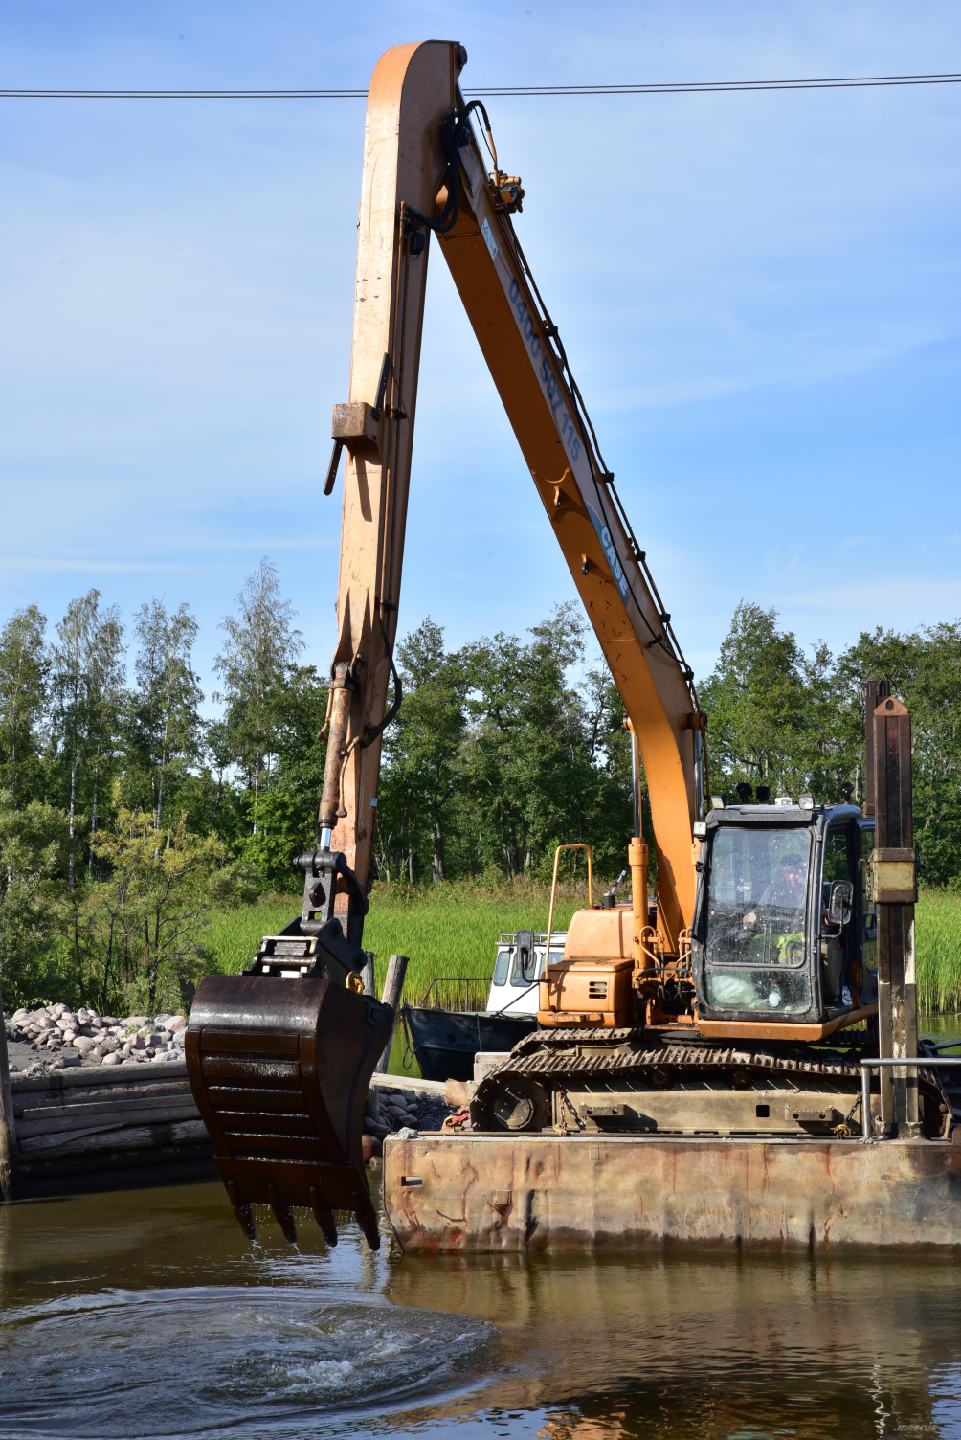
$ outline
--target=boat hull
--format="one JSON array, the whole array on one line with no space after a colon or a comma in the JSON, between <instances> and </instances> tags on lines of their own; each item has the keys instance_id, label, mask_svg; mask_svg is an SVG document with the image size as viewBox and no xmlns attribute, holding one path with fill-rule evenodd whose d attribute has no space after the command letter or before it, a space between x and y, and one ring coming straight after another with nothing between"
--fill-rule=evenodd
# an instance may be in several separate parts
<instances>
[{"instance_id":1,"label":"boat hull","mask_svg":"<svg viewBox=\"0 0 961 1440\"><path fill-rule=\"evenodd\" d=\"M515 1016L494 1012L453 1011L405 1005L402 1011L416 1059L425 1080L469 1080L473 1078L474 1056L479 1051L507 1051L536 1028L536 1016Z\"/></svg>"}]
</instances>

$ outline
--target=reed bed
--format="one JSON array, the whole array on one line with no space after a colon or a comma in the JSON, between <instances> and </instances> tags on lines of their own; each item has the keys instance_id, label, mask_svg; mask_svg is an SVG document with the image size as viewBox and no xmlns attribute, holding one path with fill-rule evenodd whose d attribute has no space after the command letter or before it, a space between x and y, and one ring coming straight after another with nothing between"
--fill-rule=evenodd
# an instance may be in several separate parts
<instances>
[{"instance_id":1,"label":"reed bed","mask_svg":"<svg viewBox=\"0 0 961 1440\"><path fill-rule=\"evenodd\" d=\"M918 1002L920 1011L931 1013L956 1013L961 1011L961 895L953 892L930 889L921 892L916 909L916 933Z\"/></svg>"},{"instance_id":2,"label":"reed bed","mask_svg":"<svg viewBox=\"0 0 961 1440\"><path fill-rule=\"evenodd\" d=\"M422 996L435 976L470 977L488 982L492 977L499 935L520 929L547 930L549 887L522 885L488 889L454 883L431 889L374 888L363 943L375 953L375 973L378 990L382 987L390 954L410 956L404 997L412 1004ZM211 918L207 940L212 970L234 974L250 964L262 934L276 933L299 912L299 897L275 896L232 912L215 912ZM559 890L553 928L565 929L573 910L586 903L586 895L572 889Z\"/></svg>"},{"instance_id":3,"label":"reed bed","mask_svg":"<svg viewBox=\"0 0 961 1440\"><path fill-rule=\"evenodd\" d=\"M400 953L411 956L405 994L412 1003L422 996L435 976L474 977L489 982L493 969L498 935L522 929L546 930L549 893L546 887L504 886L492 889L453 884L431 889L375 888L365 929L365 945L376 953L375 969L378 987L382 986L389 954ZM916 911L918 997L922 1013L955 1013L961 1010L961 894L926 889L920 896ZM215 913L211 919L207 941L213 970L234 974L249 965L262 934L275 933L298 912L298 898L276 896L235 911ZM569 889L559 894L554 928L565 929L572 910L586 902L586 895Z\"/></svg>"}]
</instances>

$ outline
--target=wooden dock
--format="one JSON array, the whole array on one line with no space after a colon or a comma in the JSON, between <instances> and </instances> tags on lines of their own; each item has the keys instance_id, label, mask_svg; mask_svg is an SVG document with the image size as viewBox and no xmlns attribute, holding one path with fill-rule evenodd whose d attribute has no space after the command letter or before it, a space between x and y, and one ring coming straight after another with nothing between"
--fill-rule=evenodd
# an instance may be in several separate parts
<instances>
[{"instance_id":1,"label":"wooden dock","mask_svg":"<svg viewBox=\"0 0 961 1440\"><path fill-rule=\"evenodd\" d=\"M17 1198L216 1178L210 1141L193 1101L184 1061L128 1068L81 1068L11 1077L10 1086L15 1142L16 1192Z\"/></svg>"},{"instance_id":2,"label":"wooden dock","mask_svg":"<svg viewBox=\"0 0 961 1440\"><path fill-rule=\"evenodd\" d=\"M112 1068L86 1067L11 1076L9 1089L13 1125L14 1195L19 1199L219 1178L212 1160L211 1142L191 1094L185 1061ZM407 1076L375 1075L371 1087L376 1092L411 1092L436 1100L443 1099L444 1085Z\"/></svg>"}]
</instances>

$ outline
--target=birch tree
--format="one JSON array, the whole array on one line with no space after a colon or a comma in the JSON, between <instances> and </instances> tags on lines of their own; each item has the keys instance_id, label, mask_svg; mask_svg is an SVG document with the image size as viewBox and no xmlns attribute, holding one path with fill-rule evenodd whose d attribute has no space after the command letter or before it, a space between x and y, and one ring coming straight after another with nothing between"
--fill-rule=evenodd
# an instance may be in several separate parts
<instances>
[{"instance_id":1,"label":"birch tree","mask_svg":"<svg viewBox=\"0 0 961 1440\"><path fill-rule=\"evenodd\" d=\"M123 699L123 629L116 606L100 611L100 592L94 589L70 602L65 617L57 624L57 639L52 652L52 700L55 757L66 778L69 839L68 880L72 891L76 882L76 845L79 807L85 795L91 803L91 834L96 833L104 770L114 754Z\"/></svg>"},{"instance_id":2,"label":"birch tree","mask_svg":"<svg viewBox=\"0 0 961 1440\"><path fill-rule=\"evenodd\" d=\"M0 632L0 788L8 790L13 807L25 803L37 793L41 782L40 749L40 730L46 705L49 662L44 641L46 620L34 603L15 612Z\"/></svg>"},{"instance_id":3,"label":"birch tree","mask_svg":"<svg viewBox=\"0 0 961 1440\"><path fill-rule=\"evenodd\" d=\"M9 791L0 791L0 984L9 1004L20 1005L31 999L52 959L57 921L54 905L57 883L53 878L60 866L65 816L45 801L33 800L20 809L15 808Z\"/></svg>"},{"instance_id":4,"label":"birch tree","mask_svg":"<svg viewBox=\"0 0 961 1440\"><path fill-rule=\"evenodd\" d=\"M139 643L135 661L136 686L131 697L127 761L128 779L126 790L140 789L140 802L153 813L155 829L161 829L166 806L175 804L190 766L199 760L203 729L198 707L204 698L191 663L191 652L199 628L186 602L169 613L163 599L153 599L136 613L135 628Z\"/></svg>"},{"instance_id":5,"label":"birch tree","mask_svg":"<svg viewBox=\"0 0 961 1440\"><path fill-rule=\"evenodd\" d=\"M211 906L210 880L225 860L222 844L213 836L199 837L187 832L185 815L158 834L152 812L121 809L111 829L102 833L95 842L96 852L108 867L110 879L93 890L88 905L101 914L102 994L119 993L126 1004L153 1014L158 1008L181 1004L183 984L198 975L196 964L202 955L201 921Z\"/></svg>"},{"instance_id":6,"label":"birch tree","mask_svg":"<svg viewBox=\"0 0 961 1440\"><path fill-rule=\"evenodd\" d=\"M278 723L277 696L303 645L301 633L292 627L295 614L289 601L281 598L278 569L268 557L264 557L237 597L237 614L225 618L220 626L226 637L221 653L215 658L214 667L224 687L212 697L225 703L224 727L227 746L248 790L252 793L252 834L258 835L260 791L271 775L278 752Z\"/></svg>"}]
</instances>

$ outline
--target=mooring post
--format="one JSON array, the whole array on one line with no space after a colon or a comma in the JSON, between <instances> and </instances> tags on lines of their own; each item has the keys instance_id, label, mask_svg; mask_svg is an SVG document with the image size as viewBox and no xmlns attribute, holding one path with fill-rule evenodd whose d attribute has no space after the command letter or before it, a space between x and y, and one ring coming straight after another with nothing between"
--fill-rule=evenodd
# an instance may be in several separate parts
<instances>
[{"instance_id":1,"label":"mooring post","mask_svg":"<svg viewBox=\"0 0 961 1440\"><path fill-rule=\"evenodd\" d=\"M865 715L865 748L864 799L861 807L864 817L875 817L876 812L875 759L875 730L874 715L882 700L890 696L890 682L883 680L868 680L866 684Z\"/></svg>"},{"instance_id":2,"label":"mooring post","mask_svg":"<svg viewBox=\"0 0 961 1440\"><path fill-rule=\"evenodd\" d=\"M383 1003L391 1006L394 1014L394 1026L398 1014L409 957L401 955L391 955L388 966L382 997ZM375 1073L387 1073L391 1050L392 1036L375 1068Z\"/></svg>"},{"instance_id":3,"label":"mooring post","mask_svg":"<svg viewBox=\"0 0 961 1440\"><path fill-rule=\"evenodd\" d=\"M0 1199L7 1203L15 1198L16 1188L16 1145L5 1018L2 995L0 990Z\"/></svg>"},{"instance_id":4,"label":"mooring post","mask_svg":"<svg viewBox=\"0 0 961 1440\"><path fill-rule=\"evenodd\" d=\"M360 973L364 991L368 995L375 995L375 983L374 966L375 956L374 952L368 951L363 951L366 957L366 961Z\"/></svg>"},{"instance_id":5,"label":"mooring post","mask_svg":"<svg viewBox=\"0 0 961 1440\"><path fill-rule=\"evenodd\" d=\"M881 699L874 713L875 847L870 860L870 882L878 917L878 978L880 1057L902 1058L917 1056L917 1017L914 909L916 897L916 865L913 844L910 717L904 704L890 696ZM918 1087L917 1074L894 1067L881 1068L881 1114L886 1134L919 1134Z\"/></svg>"}]
</instances>

